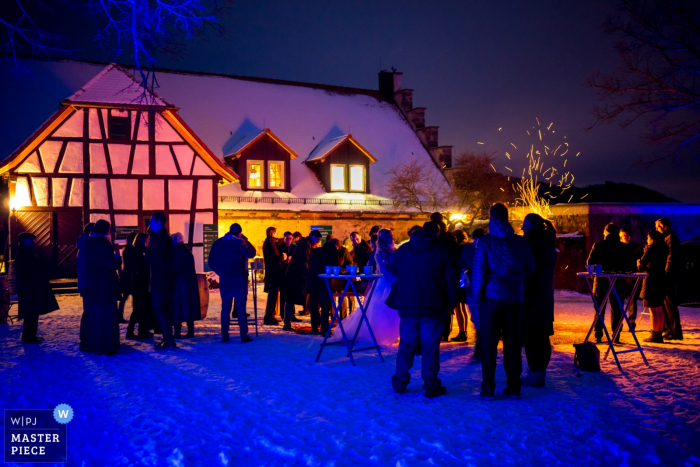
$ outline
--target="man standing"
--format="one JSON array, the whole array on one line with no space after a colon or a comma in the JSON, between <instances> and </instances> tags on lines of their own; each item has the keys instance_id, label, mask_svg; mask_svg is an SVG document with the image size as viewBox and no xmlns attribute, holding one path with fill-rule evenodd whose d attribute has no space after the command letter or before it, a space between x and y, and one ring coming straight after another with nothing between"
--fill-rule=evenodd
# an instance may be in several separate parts
<instances>
[{"instance_id":1,"label":"man standing","mask_svg":"<svg viewBox=\"0 0 700 467\"><path fill-rule=\"evenodd\" d=\"M362 273L362 268L368 265L369 259L372 253L372 249L369 244L365 241L357 231L355 231L350 234L350 239L352 243L353 247L353 251L356 263L359 269L360 273Z\"/></svg>"},{"instance_id":2,"label":"man standing","mask_svg":"<svg viewBox=\"0 0 700 467\"><path fill-rule=\"evenodd\" d=\"M15 264L17 287L18 309L18 318L24 321L22 331L22 344L37 344L45 340L37 336L39 316L58 310L59 308L51 287L46 267L37 255L34 249L34 243L35 235L23 231L18 237L19 245L15 259Z\"/></svg>"},{"instance_id":3,"label":"man standing","mask_svg":"<svg viewBox=\"0 0 700 467\"><path fill-rule=\"evenodd\" d=\"M667 340L682 340L683 336L678 306L677 289L682 267L681 254L681 246L679 238L672 229L672 225L670 220L666 218L660 218L655 223L655 229L663 235L668 247L668 254L665 271L666 279L666 296L663 306L665 317L665 328L667 328L663 338Z\"/></svg>"},{"instance_id":4,"label":"man standing","mask_svg":"<svg viewBox=\"0 0 700 467\"><path fill-rule=\"evenodd\" d=\"M587 265L602 265L603 272L630 272L630 261L631 255L627 246L621 242L617 225L609 222L604 229L604 240L594 243L587 261ZM608 279L595 277L593 285L593 293L597 303L601 304L609 288ZM609 300L611 306L612 322L611 336L617 328L622 318L622 311L611 293ZM603 333L603 323L605 315L605 308L602 308L599 320L596 321L595 332L596 342L601 344ZM614 288L620 298L624 297L626 286L623 282L618 280ZM619 333L614 343L620 344ZM636 270L636 264L632 270Z\"/></svg>"},{"instance_id":5,"label":"man standing","mask_svg":"<svg viewBox=\"0 0 700 467\"><path fill-rule=\"evenodd\" d=\"M297 245L286 272L284 282L285 309L284 314L284 330L289 331L293 331L291 324L291 320L294 315L294 311L295 305L299 305L304 306L306 302L306 293L307 275L311 250L319 245L322 237L320 231L315 230L310 233L309 237L301 240ZM318 308L318 303L310 303L309 308L313 310Z\"/></svg>"},{"instance_id":6,"label":"man standing","mask_svg":"<svg viewBox=\"0 0 700 467\"><path fill-rule=\"evenodd\" d=\"M631 235L630 229L624 228L620 228L620 239L622 243L627 245L629 252L629 257L632 262L627 271L637 271L637 260L641 259L644 249L642 245L633 241ZM628 317L632 328L636 329L637 303L641 289L641 282L634 297L630 297L632 303L630 315ZM631 294L636 279L629 279L627 282L627 295ZM625 297L620 297L624 304Z\"/></svg>"},{"instance_id":7,"label":"man standing","mask_svg":"<svg viewBox=\"0 0 700 467\"><path fill-rule=\"evenodd\" d=\"M149 221L150 241L144 256L146 263L150 265L150 290L154 314L163 337L162 341L154 346L160 349L176 347L172 326L171 311L174 283L173 263L174 253L174 247L172 239L165 228L166 218L162 212L155 212Z\"/></svg>"},{"instance_id":8,"label":"man standing","mask_svg":"<svg viewBox=\"0 0 700 467\"><path fill-rule=\"evenodd\" d=\"M242 233L242 228L237 222L230 226L229 232L223 237L214 242L210 251L209 266L220 278L220 293L222 301L221 318L222 339L224 343L229 342L229 331L231 310L234 306L234 299L240 333L241 343L247 343L252 341L248 334L246 307L248 288L248 259L255 257L256 250Z\"/></svg>"},{"instance_id":9,"label":"man standing","mask_svg":"<svg viewBox=\"0 0 700 467\"><path fill-rule=\"evenodd\" d=\"M316 335L319 334L319 322L321 328L320 333L325 336L329 326L329 317L333 298L329 296L327 287L324 279L319 277L319 274L325 274L325 266L337 266L341 265L341 259L338 252L341 250L340 242L337 238L333 238L326 241L325 245L320 248L316 248L311 252L307 277L307 291L310 303L319 304L321 309L320 318L319 315L318 306L310 307L312 334Z\"/></svg>"},{"instance_id":10,"label":"man standing","mask_svg":"<svg viewBox=\"0 0 700 467\"><path fill-rule=\"evenodd\" d=\"M278 325L279 323L274 317L275 312L277 305L279 292L283 277L282 261L286 258L286 254L279 251L278 245L278 241L275 237L277 230L274 226L266 228L266 239L263 244L263 255L265 267L264 290L267 294L266 308L263 325Z\"/></svg>"},{"instance_id":11,"label":"man standing","mask_svg":"<svg viewBox=\"0 0 700 467\"><path fill-rule=\"evenodd\" d=\"M295 250L296 246L293 242L293 234L288 231L284 233L282 243L278 244L278 251L285 254L285 258L282 262L282 269L280 289L280 307L279 311L281 319L284 319L285 298L284 291L284 279L293 254ZM293 315L291 319L292 322L300 322L300 320Z\"/></svg>"},{"instance_id":12,"label":"man standing","mask_svg":"<svg viewBox=\"0 0 700 467\"><path fill-rule=\"evenodd\" d=\"M404 393L410 381L410 370L413 365L415 355L420 351L422 358L422 368L421 373L424 383L425 396L431 398L446 394L446 389L438 378L440 364L439 359L439 349L445 311L453 309L457 301L457 278L453 277L455 270L447 247L436 239L440 228L433 221L425 222L422 230L414 232L409 241L397 250L392 261L391 268L397 275L391 306L398 310L400 319L400 341L396 364L396 374L392 378L392 386L397 393Z\"/></svg>"},{"instance_id":13,"label":"man standing","mask_svg":"<svg viewBox=\"0 0 700 467\"><path fill-rule=\"evenodd\" d=\"M474 305L478 308L479 318L479 334L482 352L482 389L480 397L485 400L494 400L497 350L500 332L503 336L503 346L504 364L507 377L507 386L503 392L506 396L516 399L520 398L522 363L520 333L525 278L534 272L533 258L527 241L522 237L515 235L514 230L508 220L508 210L505 205L498 203L490 207L489 220L489 233L480 239L476 247L473 265L471 294Z\"/></svg>"}]
</instances>

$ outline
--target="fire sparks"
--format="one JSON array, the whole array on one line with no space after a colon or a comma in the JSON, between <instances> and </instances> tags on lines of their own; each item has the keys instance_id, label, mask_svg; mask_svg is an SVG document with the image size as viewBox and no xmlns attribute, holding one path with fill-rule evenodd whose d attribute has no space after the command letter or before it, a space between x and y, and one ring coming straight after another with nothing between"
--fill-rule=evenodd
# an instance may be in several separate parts
<instances>
[{"instance_id":1,"label":"fire sparks","mask_svg":"<svg viewBox=\"0 0 700 467\"><path fill-rule=\"evenodd\" d=\"M568 169L568 158L563 159L563 164L556 168L556 163L548 163L553 159L543 159L543 155L548 156L557 155L563 158L569 151L569 143L562 139L553 145L549 140L553 138L553 122L544 128L537 117L537 135L531 134L527 129L526 132L530 137L535 136L537 141L543 141L547 136L549 144L545 145L542 143L532 144L530 150L525 156L528 162L520 180L515 180L513 186L514 190L518 195L516 203L522 206L525 212L534 212L546 218L551 216L550 203L562 198L563 193L573 186L574 176ZM550 190L541 194L540 188L549 184ZM574 195L570 194L567 203L572 202ZM554 192L550 189L555 186ZM507 166L506 169L512 172ZM562 168L567 168L566 172ZM507 155L510 160L510 154ZM576 156L580 155L580 151Z\"/></svg>"}]
</instances>

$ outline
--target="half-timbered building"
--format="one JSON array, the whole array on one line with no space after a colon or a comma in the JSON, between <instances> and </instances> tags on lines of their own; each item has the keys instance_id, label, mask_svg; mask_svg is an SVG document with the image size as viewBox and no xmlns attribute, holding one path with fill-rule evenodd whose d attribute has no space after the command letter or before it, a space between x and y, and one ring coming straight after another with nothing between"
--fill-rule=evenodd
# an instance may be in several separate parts
<instances>
[{"instance_id":1,"label":"half-timbered building","mask_svg":"<svg viewBox=\"0 0 700 467\"><path fill-rule=\"evenodd\" d=\"M202 224L215 224L218 216L218 187L220 182L236 181L235 173L223 164L191 131L177 113L177 108L139 86L124 69L111 64L80 89L62 102L58 111L0 165L0 173L8 178L12 212L10 228L13 246L20 231L30 231L36 235L36 249L53 267L53 277L71 277L75 275L76 241L85 223L106 219L115 227L130 227L145 231L147 220L155 210L165 212L171 230L182 232L190 246L201 249Z\"/></svg>"}]
</instances>

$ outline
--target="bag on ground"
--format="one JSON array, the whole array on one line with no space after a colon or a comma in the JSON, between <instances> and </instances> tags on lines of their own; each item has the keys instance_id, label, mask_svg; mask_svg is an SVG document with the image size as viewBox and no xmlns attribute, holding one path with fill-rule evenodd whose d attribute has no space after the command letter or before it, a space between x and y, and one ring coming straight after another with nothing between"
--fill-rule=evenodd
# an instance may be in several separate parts
<instances>
[{"instance_id":1,"label":"bag on ground","mask_svg":"<svg viewBox=\"0 0 700 467\"><path fill-rule=\"evenodd\" d=\"M593 372L601 372L600 361L600 352L595 344L591 342L586 342L581 344L574 344L575 350L574 363L576 367L584 371Z\"/></svg>"}]
</instances>

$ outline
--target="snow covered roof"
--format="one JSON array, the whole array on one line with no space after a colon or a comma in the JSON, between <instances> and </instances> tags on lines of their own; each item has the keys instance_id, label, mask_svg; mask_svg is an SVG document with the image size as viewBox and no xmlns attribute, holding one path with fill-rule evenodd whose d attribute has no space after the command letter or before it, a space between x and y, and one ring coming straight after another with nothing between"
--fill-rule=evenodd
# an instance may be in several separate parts
<instances>
[{"instance_id":1,"label":"snow covered roof","mask_svg":"<svg viewBox=\"0 0 700 467\"><path fill-rule=\"evenodd\" d=\"M247 135L242 137L240 141L236 142L227 152L229 153L224 157L238 157L246 149L251 146L263 136L268 135L288 152L289 152L292 160L299 156L282 141L272 133L270 129L266 128L265 130Z\"/></svg>"},{"instance_id":2,"label":"snow covered roof","mask_svg":"<svg viewBox=\"0 0 700 467\"><path fill-rule=\"evenodd\" d=\"M171 106L154 93L141 86L128 72L121 67L112 63L105 68L76 92L63 102L76 103L113 104L132 105Z\"/></svg>"},{"instance_id":3,"label":"snow covered roof","mask_svg":"<svg viewBox=\"0 0 700 467\"><path fill-rule=\"evenodd\" d=\"M254 134L259 137L267 127L274 132L275 137L297 155L321 155L320 143L349 137L377 162L370 165L369 194L356 196L389 201L388 188L392 169L411 160L427 161L427 170L439 171L430 154L399 108L395 104L384 99L379 91L265 79L164 70L156 71L158 84L157 97L159 103L178 106L177 114L220 161L241 149L241 140ZM28 59L23 62L30 75L16 76L10 71L11 61L0 62L0 96L9 108L21 109L22 119L0 127L0 157L10 154L55 111L55 104L70 95L69 101L77 103L96 100L117 103L131 102L133 98L126 95L125 89L139 90L143 88L125 84L128 76L122 67L66 60L48 60ZM247 200L255 196L269 197L288 196L295 199L318 200L329 196L310 167L305 164L305 157L290 161L291 192L283 194L274 193L246 192L236 183L220 187L219 196L232 196ZM114 89L97 90L113 77ZM299 209L290 203L288 207L275 203L275 209ZM27 96L32 96L32 109L28 108ZM250 203L250 209L262 207L257 203ZM238 208L246 208L248 201L242 201ZM333 210L346 210L339 203ZM388 202L381 209L393 209ZM106 78L98 80L95 75Z\"/></svg>"},{"instance_id":4,"label":"snow covered roof","mask_svg":"<svg viewBox=\"0 0 700 467\"><path fill-rule=\"evenodd\" d=\"M320 161L322 160L327 156L336 148L346 141L349 140L370 159L371 163L376 162L376 158L366 151L349 133L341 136L326 140L320 142L309 155L305 162Z\"/></svg>"}]
</instances>

